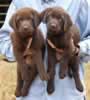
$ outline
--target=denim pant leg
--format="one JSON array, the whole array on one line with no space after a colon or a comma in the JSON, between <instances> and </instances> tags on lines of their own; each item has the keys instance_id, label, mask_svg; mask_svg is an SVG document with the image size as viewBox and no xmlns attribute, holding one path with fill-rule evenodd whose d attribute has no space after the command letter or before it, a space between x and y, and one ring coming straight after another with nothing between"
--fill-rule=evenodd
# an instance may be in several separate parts
<instances>
[{"instance_id":1,"label":"denim pant leg","mask_svg":"<svg viewBox=\"0 0 90 100\"><path fill-rule=\"evenodd\" d=\"M0 54L4 56L5 56L5 58L9 61L15 61L15 57L14 57L12 45L10 37L6 38L2 38L4 37L0 38Z\"/></svg>"}]
</instances>

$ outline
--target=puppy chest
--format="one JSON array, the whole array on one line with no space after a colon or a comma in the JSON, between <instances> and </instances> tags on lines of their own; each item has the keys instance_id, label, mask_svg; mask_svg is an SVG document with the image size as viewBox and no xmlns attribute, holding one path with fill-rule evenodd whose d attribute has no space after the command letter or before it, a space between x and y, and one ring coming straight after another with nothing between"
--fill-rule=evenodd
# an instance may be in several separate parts
<instances>
[{"instance_id":1,"label":"puppy chest","mask_svg":"<svg viewBox=\"0 0 90 100\"><path fill-rule=\"evenodd\" d=\"M65 39L63 38L56 37L58 38L53 38L55 39L51 40L54 45L58 48L63 48L64 49L66 44L65 41Z\"/></svg>"}]
</instances>

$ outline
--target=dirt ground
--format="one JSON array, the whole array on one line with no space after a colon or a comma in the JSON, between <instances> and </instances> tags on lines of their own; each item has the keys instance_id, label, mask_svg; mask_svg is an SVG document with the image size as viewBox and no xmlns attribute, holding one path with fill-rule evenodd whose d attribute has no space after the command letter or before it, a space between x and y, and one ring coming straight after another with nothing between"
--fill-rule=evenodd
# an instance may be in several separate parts
<instances>
[{"instance_id":1,"label":"dirt ground","mask_svg":"<svg viewBox=\"0 0 90 100\"><path fill-rule=\"evenodd\" d=\"M15 91L16 81L16 63L8 63L4 61L0 60L0 100L15 100L14 91ZM86 86L87 90L86 88L87 92L87 100L90 100L90 63L88 63L88 65L87 63L85 67L86 71L85 69L86 75L85 76Z\"/></svg>"}]
</instances>

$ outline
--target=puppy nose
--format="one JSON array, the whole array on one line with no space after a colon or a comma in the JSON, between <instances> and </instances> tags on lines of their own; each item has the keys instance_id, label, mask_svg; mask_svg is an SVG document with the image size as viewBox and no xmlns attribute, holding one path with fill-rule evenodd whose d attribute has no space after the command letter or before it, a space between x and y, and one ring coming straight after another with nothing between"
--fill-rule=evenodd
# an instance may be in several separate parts
<instances>
[{"instance_id":1,"label":"puppy nose","mask_svg":"<svg viewBox=\"0 0 90 100\"><path fill-rule=\"evenodd\" d=\"M26 26L25 24L23 28L25 29L23 30L25 30L29 29L28 28L27 24Z\"/></svg>"},{"instance_id":2,"label":"puppy nose","mask_svg":"<svg viewBox=\"0 0 90 100\"><path fill-rule=\"evenodd\" d=\"M56 28L56 24L52 23L54 24L51 24L52 29L53 28Z\"/></svg>"}]
</instances>

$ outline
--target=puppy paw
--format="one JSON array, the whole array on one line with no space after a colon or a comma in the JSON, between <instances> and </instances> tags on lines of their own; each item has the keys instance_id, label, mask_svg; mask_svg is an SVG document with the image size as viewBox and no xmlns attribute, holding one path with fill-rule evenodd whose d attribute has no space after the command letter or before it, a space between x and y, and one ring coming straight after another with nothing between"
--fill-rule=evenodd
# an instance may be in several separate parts
<instances>
[{"instance_id":1,"label":"puppy paw","mask_svg":"<svg viewBox=\"0 0 90 100\"><path fill-rule=\"evenodd\" d=\"M41 76L41 80L49 80L50 78L49 74L45 73L47 74Z\"/></svg>"},{"instance_id":2,"label":"puppy paw","mask_svg":"<svg viewBox=\"0 0 90 100\"><path fill-rule=\"evenodd\" d=\"M15 96L18 97L22 96L21 95L21 91L17 90L15 92Z\"/></svg>"},{"instance_id":3,"label":"puppy paw","mask_svg":"<svg viewBox=\"0 0 90 100\"><path fill-rule=\"evenodd\" d=\"M61 73L60 71L59 76L62 80L63 79L66 77L66 73Z\"/></svg>"},{"instance_id":4,"label":"puppy paw","mask_svg":"<svg viewBox=\"0 0 90 100\"><path fill-rule=\"evenodd\" d=\"M84 89L82 84L78 84L76 87L78 91L83 92Z\"/></svg>"},{"instance_id":5,"label":"puppy paw","mask_svg":"<svg viewBox=\"0 0 90 100\"><path fill-rule=\"evenodd\" d=\"M47 90L48 94L52 94L54 92L54 88L53 87L51 88L47 88Z\"/></svg>"},{"instance_id":6,"label":"puppy paw","mask_svg":"<svg viewBox=\"0 0 90 100\"><path fill-rule=\"evenodd\" d=\"M55 88L54 89L54 84L51 80L50 82L48 82L47 86L47 90L48 94L52 94L54 92Z\"/></svg>"},{"instance_id":7,"label":"puppy paw","mask_svg":"<svg viewBox=\"0 0 90 100\"><path fill-rule=\"evenodd\" d=\"M28 91L23 89L22 88L21 95L24 97L28 95Z\"/></svg>"}]
</instances>

